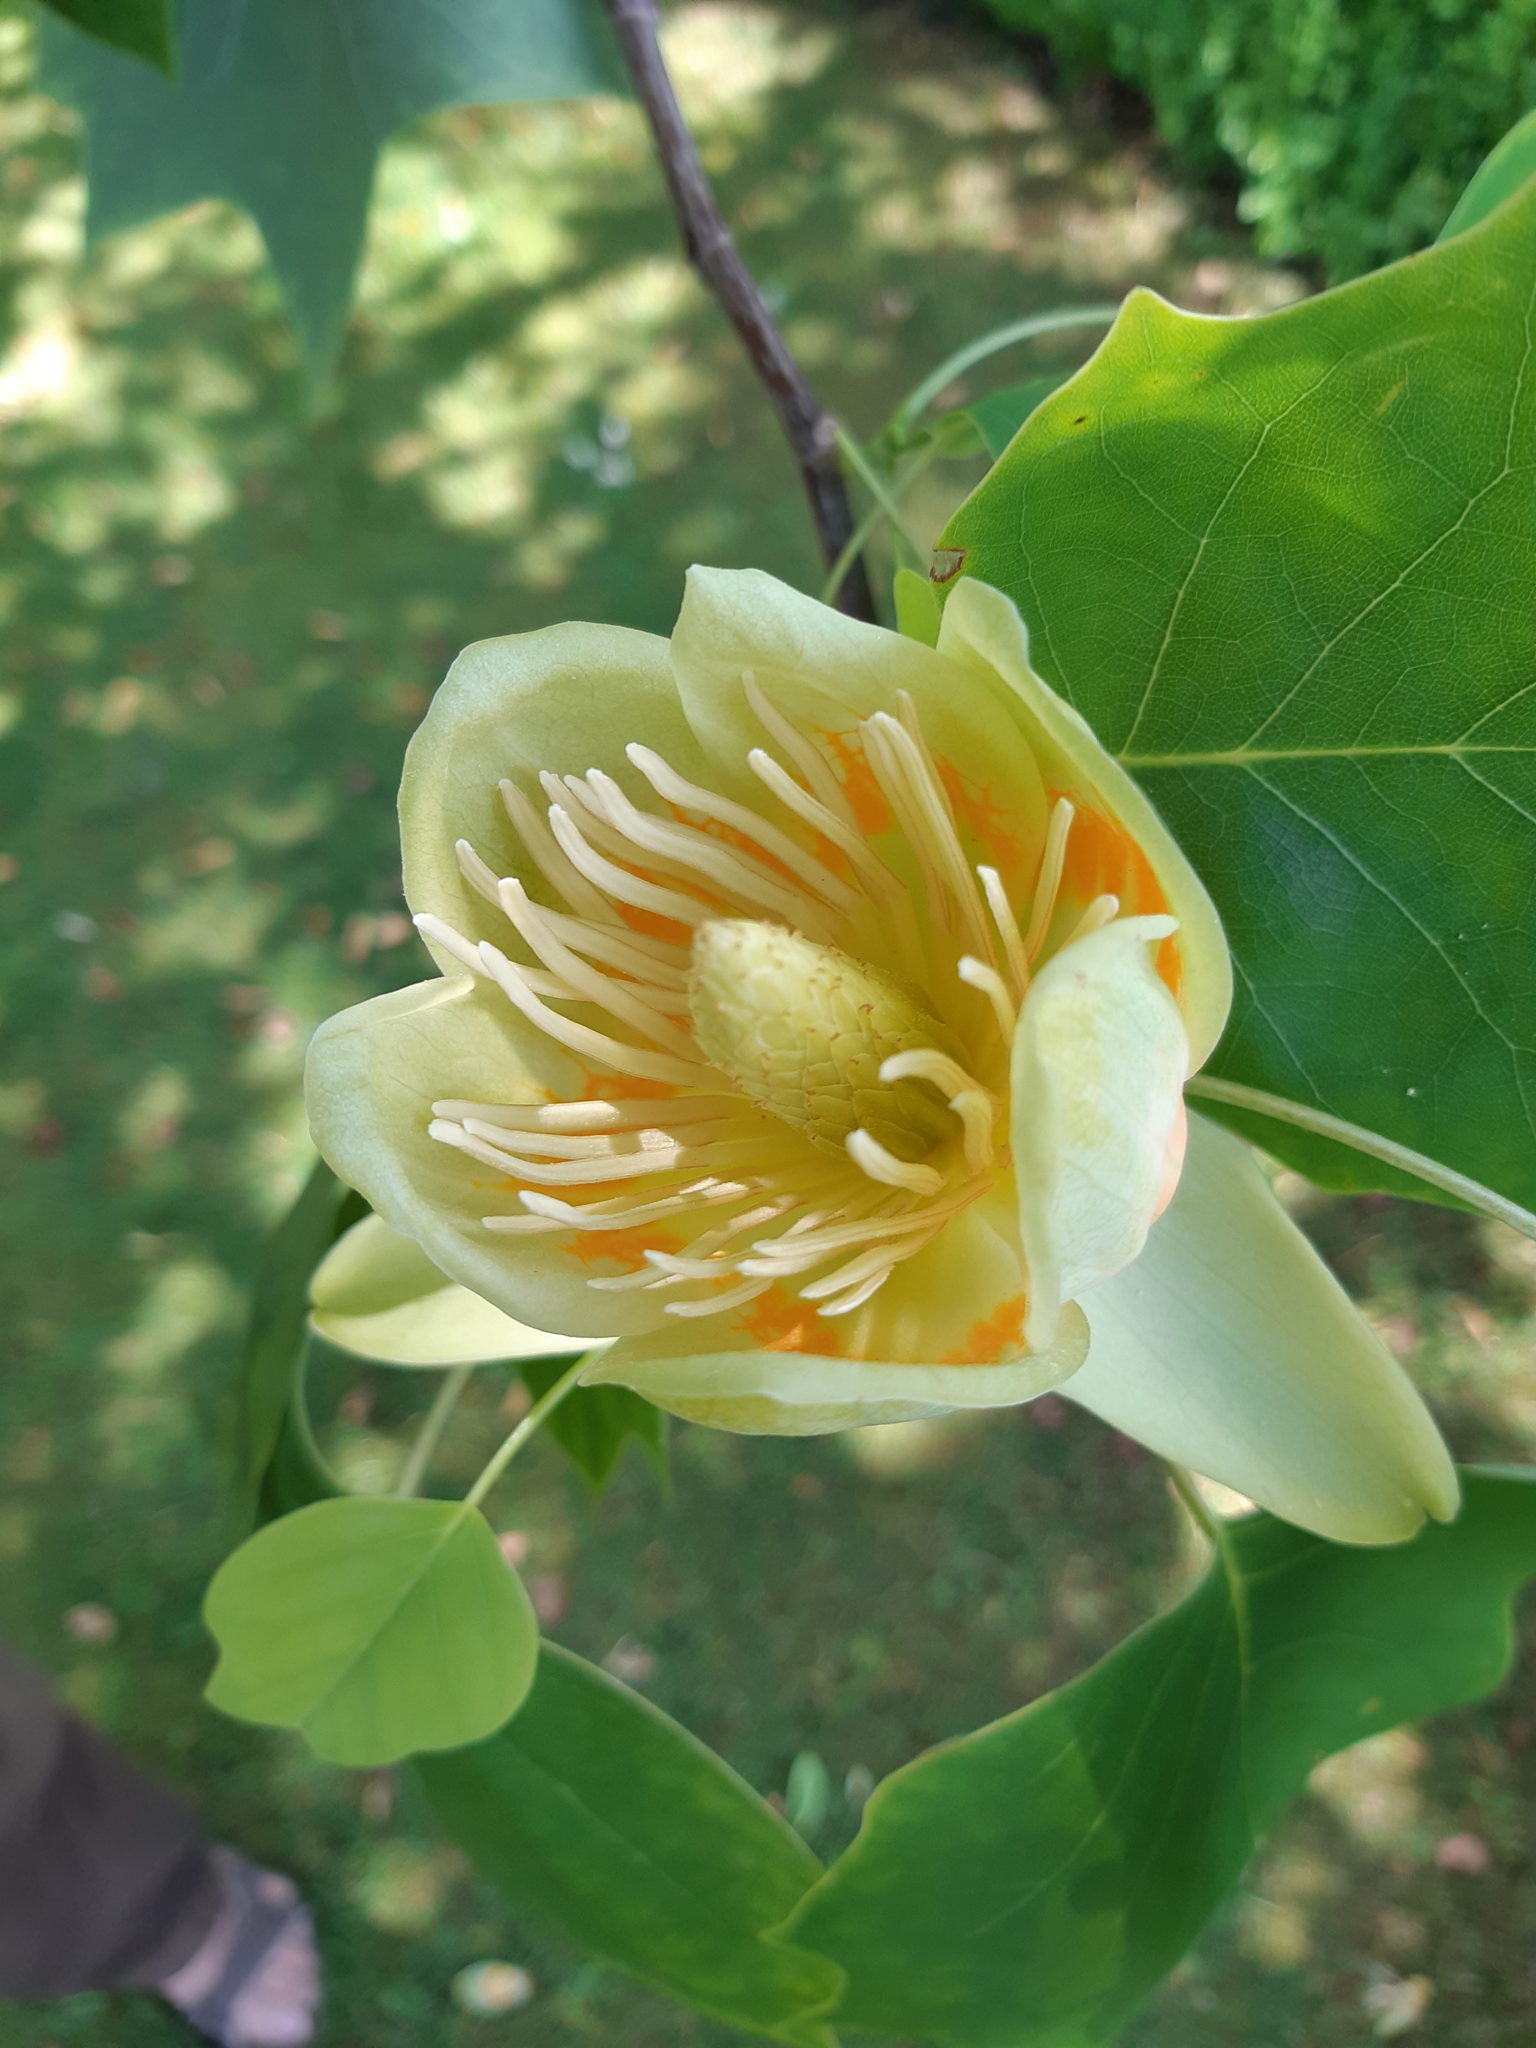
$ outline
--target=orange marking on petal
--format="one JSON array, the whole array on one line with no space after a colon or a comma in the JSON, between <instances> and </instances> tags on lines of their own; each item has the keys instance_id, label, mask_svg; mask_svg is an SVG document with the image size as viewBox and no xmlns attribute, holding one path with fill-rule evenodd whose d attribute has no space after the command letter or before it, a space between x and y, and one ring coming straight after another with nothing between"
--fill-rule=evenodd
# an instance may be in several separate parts
<instances>
[{"instance_id":1,"label":"orange marking on petal","mask_svg":"<svg viewBox=\"0 0 1536 2048\"><path fill-rule=\"evenodd\" d=\"M811 832L809 850L832 874L844 880L851 879L853 872L852 862L844 849L818 832Z\"/></svg>"},{"instance_id":2,"label":"orange marking on petal","mask_svg":"<svg viewBox=\"0 0 1536 2048\"><path fill-rule=\"evenodd\" d=\"M804 1353L831 1353L836 1349L831 1327L794 1296L776 1288L751 1303L736 1319L736 1328L754 1338L766 1351Z\"/></svg>"},{"instance_id":3,"label":"orange marking on petal","mask_svg":"<svg viewBox=\"0 0 1536 2048\"><path fill-rule=\"evenodd\" d=\"M856 737L847 733L818 731L817 737L821 739L834 758L840 784L852 810L859 830L868 838L889 832L894 816Z\"/></svg>"},{"instance_id":4,"label":"orange marking on petal","mask_svg":"<svg viewBox=\"0 0 1536 2048\"><path fill-rule=\"evenodd\" d=\"M711 818L700 821L693 818L684 807L669 802L667 806L676 821L717 840L756 863L765 867L785 881L799 886L799 878L789 866L747 834L726 822Z\"/></svg>"},{"instance_id":5,"label":"orange marking on petal","mask_svg":"<svg viewBox=\"0 0 1536 2048\"><path fill-rule=\"evenodd\" d=\"M1085 906L1099 896L1108 892L1118 896L1123 916L1165 912L1168 906L1151 863L1135 838L1115 821L1086 806L1070 792L1065 792L1077 807L1068 838L1063 869L1062 895ZM1052 791L1049 798L1053 803L1061 792Z\"/></svg>"},{"instance_id":6,"label":"orange marking on petal","mask_svg":"<svg viewBox=\"0 0 1536 2048\"><path fill-rule=\"evenodd\" d=\"M646 1250L674 1252L682 1249L683 1240L670 1230L654 1226L645 1226L625 1231L603 1232L577 1232L575 1242L566 1247L568 1255L583 1266L603 1261L613 1261L633 1269L643 1265Z\"/></svg>"},{"instance_id":7,"label":"orange marking on petal","mask_svg":"<svg viewBox=\"0 0 1536 2048\"><path fill-rule=\"evenodd\" d=\"M679 947L686 951L691 945L692 934L689 928L676 920L666 917L642 907L615 901L615 907L626 924L635 932ZM669 882L669 886L680 886Z\"/></svg>"},{"instance_id":8,"label":"orange marking on petal","mask_svg":"<svg viewBox=\"0 0 1536 2048\"><path fill-rule=\"evenodd\" d=\"M587 1070L580 1100L617 1102L626 1099L643 1100L676 1098L680 1091L675 1085L622 1074L596 1074Z\"/></svg>"},{"instance_id":9,"label":"orange marking on petal","mask_svg":"<svg viewBox=\"0 0 1536 2048\"><path fill-rule=\"evenodd\" d=\"M1028 846L1016 834L1016 814L997 800L989 786L977 786L962 775L952 762L938 757L936 763L943 787L958 821L970 829L990 865L995 866L1006 883L1015 888L1032 883L1039 866L1040 845Z\"/></svg>"},{"instance_id":10,"label":"orange marking on petal","mask_svg":"<svg viewBox=\"0 0 1536 2048\"><path fill-rule=\"evenodd\" d=\"M990 1317L974 1323L963 1345L945 1356L941 1363L948 1365L987 1365L1016 1355L1023 1349L1023 1330L1027 1298L1022 1293L1004 1302Z\"/></svg>"},{"instance_id":11,"label":"orange marking on petal","mask_svg":"<svg viewBox=\"0 0 1536 2048\"><path fill-rule=\"evenodd\" d=\"M1059 795L1067 794L1077 807L1066 848L1061 893L1063 901L1082 908L1106 892L1119 898L1121 915L1160 914L1170 908L1151 862L1134 836L1112 819L1082 804L1074 793L1051 790L1047 798L1053 805ZM1183 958L1178 936L1173 935L1158 946L1156 972L1177 1000L1183 981Z\"/></svg>"}]
</instances>

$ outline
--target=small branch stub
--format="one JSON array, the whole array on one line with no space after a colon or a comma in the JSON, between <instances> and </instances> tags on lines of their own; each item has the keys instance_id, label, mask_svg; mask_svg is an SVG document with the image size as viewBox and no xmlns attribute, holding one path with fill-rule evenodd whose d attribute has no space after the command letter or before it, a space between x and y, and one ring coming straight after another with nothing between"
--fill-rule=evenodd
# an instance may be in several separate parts
<instances>
[{"instance_id":1,"label":"small branch stub","mask_svg":"<svg viewBox=\"0 0 1536 2048\"><path fill-rule=\"evenodd\" d=\"M657 0L604 0L624 61L650 125L687 258L730 319L769 397L801 473L824 561L833 569L853 533L854 519L839 456L836 423L821 405L775 323L758 286L735 245L680 108L660 46ZM863 561L854 558L834 599L843 612L868 621L877 616Z\"/></svg>"}]
</instances>

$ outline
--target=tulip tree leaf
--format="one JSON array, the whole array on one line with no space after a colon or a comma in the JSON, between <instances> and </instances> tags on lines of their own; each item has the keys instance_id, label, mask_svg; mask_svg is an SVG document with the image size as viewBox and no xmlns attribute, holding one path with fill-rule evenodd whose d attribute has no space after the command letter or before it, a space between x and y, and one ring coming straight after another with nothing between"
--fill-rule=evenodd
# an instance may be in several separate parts
<instances>
[{"instance_id":1,"label":"tulip tree leaf","mask_svg":"<svg viewBox=\"0 0 1536 2048\"><path fill-rule=\"evenodd\" d=\"M668 1471L667 1417L632 1389L609 1385L577 1386L548 1417L543 1431L556 1441L591 1486L600 1490L610 1476L628 1440L633 1437L662 1476ZM569 1359L522 1360L517 1368L531 1395L538 1400L569 1367Z\"/></svg>"},{"instance_id":2,"label":"tulip tree leaf","mask_svg":"<svg viewBox=\"0 0 1536 2048\"><path fill-rule=\"evenodd\" d=\"M541 1918L595 1956L732 2025L805 2048L819 2048L831 2038L819 2018L836 1996L841 1974L827 1961L762 1941L760 1931L783 1919L822 1872L799 1836L714 1754L644 1700L572 1654L545 1644L532 1693L518 1718L484 1743L417 1763L443 1825L520 1912Z\"/></svg>"},{"instance_id":3,"label":"tulip tree leaf","mask_svg":"<svg viewBox=\"0 0 1536 2048\"><path fill-rule=\"evenodd\" d=\"M787 1938L838 1961L850 1979L836 2022L956 2048L1103 2048L1185 1950L1320 1757L1394 1724L1476 1698L1498 1684L1511 1658L1510 1598L1536 1570L1536 1473L1468 1473L1462 1518L1401 1546L1370 1550L1332 1545L1265 1515L1230 1525L1224 1562L1181 1604L1131 1637L1080 1679L999 1722L923 1755L877 1788L856 1841L787 1920Z\"/></svg>"},{"instance_id":4,"label":"tulip tree leaf","mask_svg":"<svg viewBox=\"0 0 1536 2048\"><path fill-rule=\"evenodd\" d=\"M1093 360L1037 411L940 540L966 552L964 568L1019 601L1038 666L1144 785L1213 894L1231 942L1238 984L1232 1023L1211 1068L1226 1079L1314 1105L1443 1161L1529 1207L1536 1199L1536 610L1529 601L1536 542L1536 376L1530 359L1536 296L1536 186L1530 186L1477 227L1390 268L1262 319L1197 319L1137 291ZM1262 1142L1302 1169L1329 1173L1328 1150L1287 1127L1268 1125ZM1384 1185L1387 1177L1363 1163L1356 1185Z\"/></svg>"},{"instance_id":5,"label":"tulip tree leaf","mask_svg":"<svg viewBox=\"0 0 1536 2048\"><path fill-rule=\"evenodd\" d=\"M190 0L180 15L179 79L174 83L57 20L44 22L42 87L81 111L86 133L88 239L94 240L209 196L229 199L254 215L278 276L310 379L318 385L328 376L346 323L379 147L390 134L421 114L450 106L512 100L573 98L615 89L617 74L595 0L454 0L453 6L401 0Z\"/></svg>"},{"instance_id":6,"label":"tulip tree leaf","mask_svg":"<svg viewBox=\"0 0 1536 2048\"><path fill-rule=\"evenodd\" d=\"M457 1502L352 1497L322 1501L271 1522L225 1561L209 1588L204 1613L222 1654L207 1691L210 1704L237 1718L302 1730L315 1752L328 1761L355 1767L385 1765L413 1751L454 1747L482 1739L517 1711L532 1684L538 1654L537 1625L524 1587L506 1563L485 1518Z\"/></svg>"},{"instance_id":7,"label":"tulip tree leaf","mask_svg":"<svg viewBox=\"0 0 1536 2048\"><path fill-rule=\"evenodd\" d=\"M54 13L100 42L154 65L169 76L174 74L175 53L169 0L44 0Z\"/></svg>"},{"instance_id":8,"label":"tulip tree leaf","mask_svg":"<svg viewBox=\"0 0 1536 2048\"><path fill-rule=\"evenodd\" d=\"M1536 109L1517 122L1492 150L1472 178L1439 235L1442 241L1473 227L1519 190L1536 171Z\"/></svg>"}]
</instances>

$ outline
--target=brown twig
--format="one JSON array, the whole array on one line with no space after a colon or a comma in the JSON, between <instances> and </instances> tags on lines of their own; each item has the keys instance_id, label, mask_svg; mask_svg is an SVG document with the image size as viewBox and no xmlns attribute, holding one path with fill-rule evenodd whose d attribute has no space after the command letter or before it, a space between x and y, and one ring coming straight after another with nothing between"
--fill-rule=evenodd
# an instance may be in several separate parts
<instances>
[{"instance_id":1,"label":"brown twig","mask_svg":"<svg viewBox=\"0 0 1536 2048\"><path fill-rule=\"evenodd\" d=\"M816 397L779 330L727 227L681 110L659 45L657 0L604 0L623 56L651 128L688 259L727 314L769 396L799 468L826 566L833 569L853 531L854 520L836 444L836 424ZM868 621L877 616L863 561L854 559L836 597L840 610Z\"/></svg>"}]
</instances>

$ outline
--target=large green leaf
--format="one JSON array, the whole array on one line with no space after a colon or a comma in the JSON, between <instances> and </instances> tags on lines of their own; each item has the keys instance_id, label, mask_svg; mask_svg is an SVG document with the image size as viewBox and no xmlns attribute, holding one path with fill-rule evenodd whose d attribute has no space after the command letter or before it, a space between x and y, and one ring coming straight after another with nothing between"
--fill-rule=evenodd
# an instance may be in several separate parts
<instances>
[{"instance_id":1,"label":"large green leaf","mask_svg":"<svg viewBox=\"0 0 1536 2048\"><path fill-rule=\"evenodd\" d=\"M544 1919L589 1952L730 2024L807 2048L820 2048L830 2037L818 2017L835 1999L841 1975L829 1962L762 1941L760 1931L783 1919L822 1871L806 1845L717 1757L644 1700L577 1658L546 1643L533 1691L518 1717L489 1742L419 1762L426 1788L445 1826L519 1910Z\"/></svg>"},{"instance_id":2,"label":"large green leaf","mask_svg":"<svg viewBox=\"0 0 1536 2048\"><path fill-rule=\"evenodd\" d=\"M209 1703L238 1718L302 1730L319 1756L350 1766L384 1765L416 1750L448 1748L479 1740L513 1715L530 1689L538 1656L537 1626L526 1591L506 1563L485 1518L455 1501L347 1498L321 1501L270 1523L227 1559L209 1587L204 1614L222 1654L208 1689Z\"/></svg>"},{"instance_id":3,"label":"large green leaf","mask_svg":"<svg viewBox=\"0 0 1536 2048\"><path fill-rule=\"evenodd\" d=\"M1036 663L1146 787L1211 889L1225 922L1238 973L1234 1019L1212 1068L1228 1079L1315 1105L1445 1162L1529 1206L1536 1198L1536 613L1530 594L1536 547L1536 377L1530 365L1536 289L1536 189L1528 187L1476 228L1390 269L1261 320L1187 316L1140 291L1090 364L1036 412L942 537L972 573L1014 595L1030 627ZM1331 1177L1341 1155L1281 1126L1242 1126L1306 1170ZM1390 1184L1367 1162L1353 1184Z\"/></svg>"},{"instance_id":4,"label":"large green leaf","mask_svg":"<svg viewBox=\"0 0 1536 2048\"><path fill-rule=\"evenodd\" d=\"M152 64L169 76L174 72L175 53L171 25L170 0L44 0L54 13L103 43Z\"/></svg>"},{"instance_id":5,"label":"large green leaf","mask_svg":"<svg viewBox=\"0 0 1536 2048\"><path fill-rule=\"evenodd\" d=\"M1320 1757L1394 1724L1469 1700L1496 1686L1510 1659L1510 1596L1536 1569L1536 1473L1468 1473L1463 1516L1398 1548L1350 1550L1261 1515L1231 1526L1225 1561L1179 1606L1126 1641L1083 1678L994 1725L928 1753L877 1788L856 1842L789 1918L787 1938L839 1961L850 1977L838 2021L955 2048L1102 2048L1178 1958Z\"/></svg>"},{"instance_id":6,"label":"large green leaf","mask_svg":"<svg viewBox=\"0 0 1536 2048\"><path fill-rule=\"evenodd\" d=\"M616 73L596 0L456 0L452 6L406 0L188 0L180 21L179 80L176 85L55 20L44 23L43 87L78 108L85 119L89 190L87 233L92 240L206 197L226 197L253 213L278 274L311 379L319 383L330 370L345 325L378 150L385 137L420 114L448 106L507 100L572 98L614 89Z\"/></svg>"}]
</instances>

